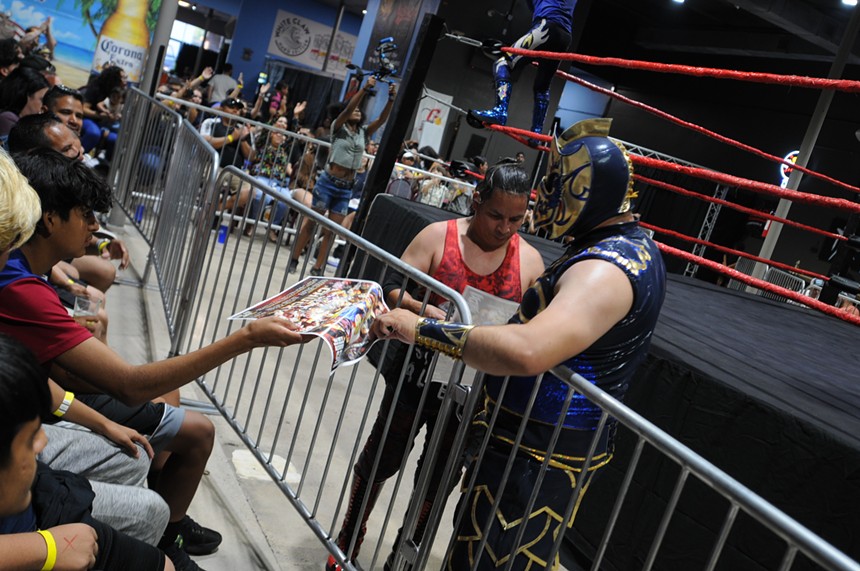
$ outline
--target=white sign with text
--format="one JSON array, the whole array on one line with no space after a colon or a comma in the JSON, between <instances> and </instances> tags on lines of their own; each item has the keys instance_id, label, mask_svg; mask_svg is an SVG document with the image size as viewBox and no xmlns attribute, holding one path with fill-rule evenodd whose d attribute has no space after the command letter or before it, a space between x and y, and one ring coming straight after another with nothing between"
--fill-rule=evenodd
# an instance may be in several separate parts
<instances>
[{"instance_id":1,"label":"white sign with text","mask_svg":"<svg viewBox=\"0 0 860 571\"><path fill-rule=\"evenodd\" d=\"M321 71L326 57L333 29L331 26L308 19L283 10L278 10L268 48L268 53ZM340 31L335 36L326 71L342 78L346 76L346 65L350 63L357 40L356 36Z\"/></svg>"}]
</instances>

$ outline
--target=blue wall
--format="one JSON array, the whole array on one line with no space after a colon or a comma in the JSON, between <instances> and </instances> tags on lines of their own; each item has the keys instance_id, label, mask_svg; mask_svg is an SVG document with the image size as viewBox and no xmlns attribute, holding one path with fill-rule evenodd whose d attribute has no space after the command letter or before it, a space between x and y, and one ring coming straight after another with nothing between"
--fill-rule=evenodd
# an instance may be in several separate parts
<instances>
[{"instance_id":1,"label":"blue wall","mask_svg":"<svg viewBox=\"0 0 860 571\"><path fill-rule=\"evenodd\" d=\"M238 77L238 72L243 72L247 86L243 93L246 99L252 98L256 86L254 80L259 72L265 69L265 58L271 37L272 28L279 9L331 26L335 25L337 17L337 9L309 1L298 1L257 0L242 2L235 31L227 60L234 68L234 77ZM342 32L358 36L363 18L345 12L341 25ZM246 47L254 52L249 61L243 60L242 56ZM359 40L356 51L362 46ZM218 0L225 4L229 0Z\"/></svg>"}]
</instances>

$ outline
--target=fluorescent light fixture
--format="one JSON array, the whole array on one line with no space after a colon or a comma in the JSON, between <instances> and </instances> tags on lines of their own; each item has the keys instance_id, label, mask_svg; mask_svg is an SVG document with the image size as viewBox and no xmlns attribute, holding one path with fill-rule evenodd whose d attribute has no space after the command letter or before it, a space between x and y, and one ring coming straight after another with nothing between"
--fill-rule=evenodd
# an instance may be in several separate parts
<instances>
[{"instance_id":1,"label":"fluorescent light fixture","mask_svg":"<svg viewBox=\"0 0 860 571\"><path fill-rule=\"evenodd\" d=\"M188 8L191 7L191 4L185 0L179 0L178 3L179 6L184 8Z\"/></svg>"},{"instance_id":2,"label":"fluorescent light fixture","mask_svg":"<svg viewBox=\"0 0 860 571\"><path fill-rule=\"evenodd\" d=\"M673 2L678 4L682 4L686 1L684 0L673 0Z\"/></svg>"},{"instance_id":3,"label":"fluorescent light fixture","mask_svg":"<svg viewBox=\"0 0 860 571\"><path fill-rule=\"evenodd\" d=\"M858 0L842 0L842 4L848 6L857 6L858 2Z\"/></svg>"}]
</instances>

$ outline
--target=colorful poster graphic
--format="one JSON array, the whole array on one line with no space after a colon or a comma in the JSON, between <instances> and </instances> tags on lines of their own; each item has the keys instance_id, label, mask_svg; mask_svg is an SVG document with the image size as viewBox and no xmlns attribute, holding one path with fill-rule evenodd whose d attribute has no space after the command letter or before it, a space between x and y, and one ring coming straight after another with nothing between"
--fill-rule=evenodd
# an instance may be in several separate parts
<instances>
[{"instance_id":1,"label":"colorful poster graphic","mask_svg":"<svg viewBox=\"0 0 860 571\"><path fill-rule=\"evenodd\" d=\"M326 57L333 29L331 26L308 19L283 10L278 10L268 48L268 53L317 70L321 70ZM346 65L350 63L357 40L356 36L340 31L336 35L326 70L340 78L346 78Z\"/></svg>"},{"instance_id":2,"label":"colorful poster graphic","mask_svg":"<svg viewBox=\"0 0 860 571\"><path fill-rule=\"evenodd\" d=\"M276 295L230 317L237 320L262 318L274 315L281 315L295 324L300 333L319 336L326 342L332 353L332 371L340 366L353 364L366 354L373 342L369 337L369 331L375 317L388 311L380 285L371 281L316 277L308 277Z\"/></svg>"},{"instance_id":3,"label":"colorful poster graphic","mask_svg":"<svg viewBox=\"0 0 860 571\"><path fill-rule=\"evenodd\" d=\"M99 2L92 0L0 0L0 37L22 37L26 29L43 25L47 20L56 43L53 55L53 62L62 83L75 88L85 85L92 71L100 70L106 64L121 65L128 75L131 83L139 81L149 43L150 33L156 22L162 0L106 0ZM43 34L39 39L39 43L47 43L47 37Z\"/></svg>"}]
</instances>

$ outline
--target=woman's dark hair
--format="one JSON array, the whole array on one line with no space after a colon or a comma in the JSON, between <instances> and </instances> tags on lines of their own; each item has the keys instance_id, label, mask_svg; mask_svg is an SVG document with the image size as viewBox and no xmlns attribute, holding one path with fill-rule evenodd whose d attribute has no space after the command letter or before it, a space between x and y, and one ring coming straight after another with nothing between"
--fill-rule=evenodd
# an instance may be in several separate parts
<instances>
[{"instance_id":1,"label":"woman's dark hair","mask_svg":"<svg viewBox=\"0 0 860 571\"><path fill-rule=\"evenodd\" d=\"M107 66L98 76L91 76L86 86L87 98L90 101L101 101L108 97L111 91L116 87L121 87L123 84L122 76L124 72L119 66Z\"/></svg>"},{"instance_id":2,"label":"woman's dark hair","mask_svg":"<svg viewBox=\"0 0 860 571\"><path fill-rule=\"evenodd\" d=\"M438 152L432 147L427 145L418 149L418 154L428 157L432 157L432 159L422 158L423 165L423 169L429 171L430 168L435 161L434 159L438 159L439 157Z\"/></svg>"},{"instance_id":3,"label":"woman's dark hair","mask_svg":"<svg viewBox=\"0 0 860 571\"><path fill-rule=\"evenodd\" d=\"M6 467L10 459L12 441L24 424L38 418L43 418L51 414L51 397L47 381L47 374L37 363L35 356L20 342L4 334L0 334L0 361L3 365L0 369L0 467Z\"/></svg>"},{"instance_id":4,"label":"woman's dark hair","mask_svg":"<svg viewBox=\"0 0 860 571\"><path fill-rule=\"evenodd\" d=\"M50 87L49 83L41 73L30 68L18 67L5 79L0 84L0 110L13 112L18 115L27 103L29 97L41 89Z\"/></svg>"},{"instance_id":5,"label":"woman's dark hair","mask_svg":"<svg viewBox=\"0 0 860 571\"><path fill-rule=\"evenodd\" d=\"M487 159L482 156L478 155L475 155L471 160L475 165L477 169L478 168L487 163Z\"/></svg>"},{"instance_id":6,"label":"woman's dark hair","mask_svg":"<svg viewBox=\"0 0 860 571\"><path fill-rule=\"evenodd\" d=\"M483 179L477 183L475 190L483 201L489 199L495 190L516 195L530 195L531 187L528 173L517 162L507 159L489 168Z\"/></svg>"}]
</instances>

